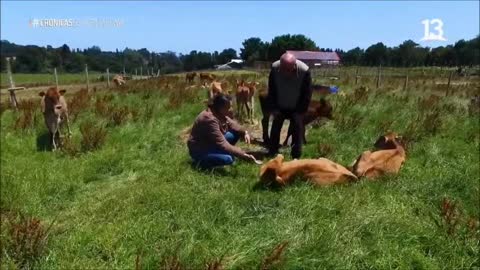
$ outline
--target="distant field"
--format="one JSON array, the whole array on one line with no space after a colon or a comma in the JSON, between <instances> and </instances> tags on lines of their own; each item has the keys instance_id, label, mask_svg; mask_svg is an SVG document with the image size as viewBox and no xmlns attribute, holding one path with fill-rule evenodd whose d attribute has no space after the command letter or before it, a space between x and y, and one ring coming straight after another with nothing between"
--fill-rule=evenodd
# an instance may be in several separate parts
<instances>
[{"instance_id":1,"label":"distant field","mask_svg":"<svg viewBox=\"0 0 480 270\"><path fill-rule=\"evenodd\" d=\"M418 76L430 79L434 77L447 79L451 71L455 71L457 68L423 67L406 68L384 67L380 70L383 77L405 77L407 73L412 77ZM369 77L378 75L378 67L336 67L332 68L328 68L312 69L313 76L323 77L321 76L343 76L346 74L354 75L358 71L358 76ZM32 87L50 85L55 83L53 74L44 73L40 74L14 73L13 78L16 86ZM203 72L207 72L224 77L231 76L266 75L269 70L260 70L244 69L242 70L235 70L221 71L215 70L195 71L198 73ZM85 73L70 74L72 73L62 73L58 75L60 85L85 83ZM93 72L88 75L91 83L102 81L100 77L103 73ZM9 80L6 73L1 73L1 88L5 88L9 87ZM479 73L479 67L469 69L471 73ZM183 76L187 72L176 73L170 75L177 76Z\"/></svg>"},{"instance_id":2,"label":"distant field","mask_svg":"<svg viewBox=\"0 0 480 270\"><path fill-rule=\"evenodd\" d=\"M50 85L54 84L55 82L53 74L46 74L48 73L39 74L13 73L13 78L16 86L33 87L37 86ZM58 83L62 85L65 84L69 84L86 83L85 73L72 74L64 73L59 73L58 76ZM1 88L5 88L9 87L9 79L7 73L1 73ZM90 73L89 78L90 82L100 81L99 80L100 73Z\"/></svg>"}]
</instances>

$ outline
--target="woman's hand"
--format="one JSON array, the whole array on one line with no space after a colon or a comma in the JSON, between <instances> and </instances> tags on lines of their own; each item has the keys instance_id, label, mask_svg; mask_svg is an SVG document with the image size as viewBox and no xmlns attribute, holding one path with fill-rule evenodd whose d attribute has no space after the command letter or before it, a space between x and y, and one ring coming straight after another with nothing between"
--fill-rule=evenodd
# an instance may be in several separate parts
<instances>
[{"instance_id":1,"label":"woman's hand","mask_svg":"<svg viewBox=\"0 0 480 270\"><path fill-rule=\"evenodd\" d=\"M250 144L251 143L251 139L249 134L246 130L245 132L244 139L247 144Z\"/></svg>"}]
</instances>

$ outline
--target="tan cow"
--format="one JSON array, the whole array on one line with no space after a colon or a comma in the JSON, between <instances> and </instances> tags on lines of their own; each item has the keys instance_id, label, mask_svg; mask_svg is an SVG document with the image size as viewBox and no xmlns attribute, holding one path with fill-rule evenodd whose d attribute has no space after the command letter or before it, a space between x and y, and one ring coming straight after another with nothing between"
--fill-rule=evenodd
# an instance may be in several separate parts
<instances>
[{"instance_id":1,"label":"tan cow","mask_svg":"<svg viewBox=\"0 0 480 270\"><path fill-rule=\"evenodd\" d=\"M186 73L186 82L188 83L192 83L197 74L196 72L188 72L190 73Z\"/></svg>"},{"instance_id":2,"label":"tan cow","mask_svg":"<svg viewBox=\"0 0 480 270\"><path fill-rule=\"evenodd\" d=\"M117 75L114 76L112 80L113 82L117 87L120 86L124 85L126 82L123 76L117 74Z\"/></svg>"},{"instance_id":3,"label":"tan cow","mask_svg":"<svg viewBox=\"0 0 480 270\"><path fill-rule=\"evenodd\" d=\"M311 100L309 104L308 109L304 116L303 121L304 126L306 126L321 117L324 117L328 119L333 119L332 112L332 106L326 99L322 98L319 100L321 101ZM289 137L293 135L293 125L289 125L287 136L282 145L287 146ZM305 130L304 128L303 139L303 143L307 143L305 134Z\"/></svg>"},{"instance_id":4,"label":"tan cow","mask_svg":"<svg viewBox=\"0 0 480 270\"><path fill-rule=\"evenodd\" d=\"M284 156L278 153L277 157L269 161L260 168L260 179L261 183L268 186L271 185L276 185L283 186L293 181L298 175L307 181L320 186L345 183L354 181L358 179L355 175L344 167L329 160L324 158L314 159L303 159L284 162Z\"/></svg>"},{"instance_id":5,"label":"tan cow","mask_svg":"<svg viewBox=\"0 0 480 270\"><path fill-rule=\"evenodd\" d=\"M57 141L59 142L61 134L60 133L60 127L64 120L66 120L68 131L68 135L71 136L71 131L69 125L67 102L63 96L66 90L61 90L59 91L57 87L50 87L45 94L43 91L38 94L42 97L41 102L41 110L44 115L44 119L51 138L53 152L57 149Z\"/></svg>"},{"instance_id":6,"label":"tan cow","mask_svg":"<svg viewBox=\"0 0 480 270\"><path fill-rule=\"evenodd\" d=\"M374 144L376 150L363 152L355 162L352 167L352 172L358 177L376 178L377 177L388 174L397 174L406 159L406 155L404 147L399 143L397 134L393 132L389 132L385 136L381 136Z\"/></svg>"},{"instance_id":7,"label":"tan cow","mask_svg":"<svg viewBox=\"0 0 480 270\"><path fill-rule=\"evenodd\" d=\"M203 73L203 72L199 74L200 82L202 83L206 81L212 82L213 81L217 78L216 77L214 74L207 73Z\"/></svg>"},{"instance_id":8,"label":"tan cow","mask_svg":"<svg viewBox=\"0 0 480 270\"><path fill-rule=\"evenodd\" d=\"M237 90L235 94L236 95L237 109L237 116L240 117L245 108L246 111L247 119L253 120L254 106L254 95L256 90L256 86L260 83L256 82L251 82L245 83L247 82L237 80Z\"/></svg>"}]
</instances>

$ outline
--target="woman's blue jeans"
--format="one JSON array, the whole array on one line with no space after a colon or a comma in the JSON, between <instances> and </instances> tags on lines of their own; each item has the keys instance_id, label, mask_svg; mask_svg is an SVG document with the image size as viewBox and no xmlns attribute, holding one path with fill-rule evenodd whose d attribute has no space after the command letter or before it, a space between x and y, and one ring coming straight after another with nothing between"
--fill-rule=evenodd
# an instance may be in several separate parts
<instances>
[{"instance_id":1,"label":"woman's blue jeans","mask_svg":"<svg viewBox=\"0 0 480 270\"><path fill-rule=\"evenodd\" d=\"M212 149L212 150L204 154L191 153L191 157L196 165L204 169L211 169L211 168L233 164L234 160L234 157L228 153L220 149ZM232 132L228 131L224 135L226 140L231 144L234 145L238 142L239 136Z\"/></svg>"}]
</instances>

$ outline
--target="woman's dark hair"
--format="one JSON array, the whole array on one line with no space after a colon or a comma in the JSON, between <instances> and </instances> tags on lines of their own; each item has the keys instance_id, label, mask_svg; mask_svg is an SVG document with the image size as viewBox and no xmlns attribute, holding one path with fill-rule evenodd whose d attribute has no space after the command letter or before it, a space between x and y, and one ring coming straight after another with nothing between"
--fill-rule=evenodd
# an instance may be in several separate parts
<instances>
[{"instance_id":1,"label":"woman's dark hair","mask_svg":"<svg viewBox=\"0 0 480 270\"><path fill-rule=\"evenodd\" d=\"M220 93L222 94L217 94L213 99L211 106L212 109L216 111L220 111L219 110L227 105L230 105L231 99L231 97L227 95Z\"/></svg>"}]
</instances>

